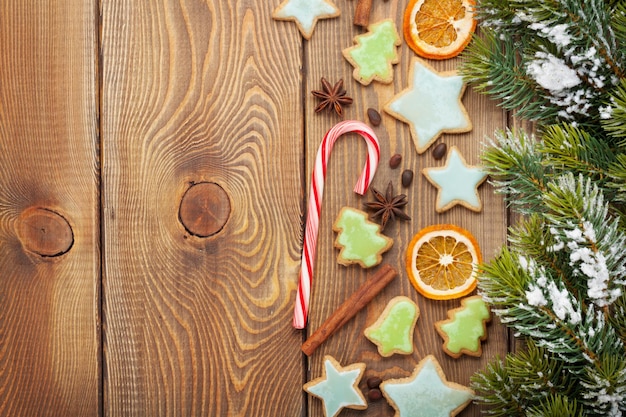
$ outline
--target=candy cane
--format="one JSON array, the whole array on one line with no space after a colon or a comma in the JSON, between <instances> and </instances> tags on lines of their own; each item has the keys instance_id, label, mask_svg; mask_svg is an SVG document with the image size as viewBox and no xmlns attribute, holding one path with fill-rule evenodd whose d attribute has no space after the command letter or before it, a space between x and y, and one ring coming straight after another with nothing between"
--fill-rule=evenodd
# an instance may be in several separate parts
<instances>
[{"instance_id":1,"label":"candy cane","mask_svg":"<svg viewBox=\"0 0 626 417\"><path fill-rule=\"evenodd\" d=\"M352 132L357 133L366 140L368 151L367 160L353 192L363 195L367 190L377 169L380 155L380 149L378 139L372 129L364 123L358 121L346 120L338 123L327 132L322 141L318 150L312 176L310 189L299 282L294 312L293 326L298 329L303 329L306 325L315 258L322 198L327 165L333 145L341 135Z\"/></svg>"}]
</instances>

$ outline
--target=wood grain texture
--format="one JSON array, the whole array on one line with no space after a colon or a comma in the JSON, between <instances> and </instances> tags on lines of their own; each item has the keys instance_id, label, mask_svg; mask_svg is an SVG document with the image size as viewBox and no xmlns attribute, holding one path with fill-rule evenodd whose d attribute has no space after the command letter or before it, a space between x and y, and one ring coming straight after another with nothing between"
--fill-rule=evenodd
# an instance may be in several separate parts
<instances>
[{"instance_id":1,"label":"wood grain texture","mask_svg":"<svg viewBox=\"0 0 626 417\"><path fill-rule=\"evenodd\" d=\"M441 215L435 212L436 190L420 173L423 168L444 165L428 152L418 156L406 125L381 111L384 104L407 85L412 51L402 43L392 83L363 86L352 78L353 67L340 54L365 29L352 25L357 0L336 2L342 11L340 18L319 20L310 41L303 41L294 23L272 20L271 13L281 0L121 0L46 2L0 0L0 395L0 417L27 416L323 416L321 401L304 396L302 384L322 374L322 357L329 353L343 365L363 361L368 366L360 388L371 375L384 379L408 376L422 357L434 353L450 380L467 385L471 375L496 356L516 347L504 326L493 320L482 358L449 359L433 326L461 302L430 301L415 293L404 270L406 244L423 227L437 223L454 223L470 230L479 241L485 259L491 259L505 240L507 226L514 219L488 183L479 188L484 210L478 214L458 206ZM411 221L391 223L384 231L395 241L383 260L397 268L400 276L306 360L300 350L305 335L318 327L373 272L337 264L332 224L342 206L361 207L372 196L360 197L351 191L366 158L366 144L358 135L347 135L334 145L326 181L308 330L304 332L291 329L309 181L318 146L325 132L341 119L333 112L313 113L318 101L309 92L320 87L321 76L333 84L342 77L354 104L345 108L345 118L366 121L370 106L382 112L382 124L374 128L381 142L381 162L373 186L383 191L390 180L398 193L408 194ZM391 297L409 296L421 307L413 355L382 358L362 331L377 319ZM521 125L485 97L467 89L463 101L475 127L469 134L445 135L436 142L458 147L469 163L477 164L482 142L498 128ZM400 31L405 2L374 0L369 23L392 17ZM365 411L343 410L342 416L393 416L393 409L382 400ZM400 188L402 170L411 169L416 175L410 188ZM429 63L440 71L455 69L460 60ZM390 155L404 155L397 170L387 166ZM471 405L462 416L479 416L479 408ZM183 196L193 197L180 209Z\"/></svg>"},{"instance_id":2,"label":"wood grain texture","mask_svg":"<svg viewBox=\"0 0 626 417\"><path fill-rule=\"evenodd\" d=\"M429 354L436 355L449 380L467 385L472 374L481 368L496 355L506 355L509 337L507 330L495 320L488 327L489 340L483 344L483 356L479 358L465 357L453 360L442 351L443 341L434 328L434 322L446 319L448 310L460 306L459 300L442 302L429 300L417 294L409 282L405 268L405 251L413 235L426 226L438 223L452 223L470 230L479 241L485 260L490 260L505 241L507 222L507 212L500 196L494 195L491 185L485 184L478 191L485 208L478 214L458 206L442 214L435 212L436 190L420 172L423 168L443 165L446 160L436 161L431 154L432 148L420 156L415 150L407 125L382 112L382 106L408 85L409 64L414 54L404 42L398 49L400 61L394 68L394 82L388 85L375 82L365 87L352 78L353 67L342 57L341 50L353 45L353 38L366 31L353 25L354 8L357 1L342 3L342 14L339 19L320 22L312 39L305 45L306 91L319 88L319 80L323 75L332 83L343 77L349 95L354 98L354 104L345 109L345 118L368 121L366 113L369 106L382 113L382 124L374 128L381 142L381 163L372 186L383 191L390 180L396 192L408 195L407 213L413 218L410 222L399 221L386 227L385 233L394 239L394 247L384 255L384 262L397 266L400 274L363 312L334 335L310 357L310 379L321 375L323 355L330 354L344 365L355 362L366 362L367 369L360 387L367 393L365 380L372 375L383 379L408 376L420 359ZM366 279L367 272L357 266L346 268L336 263L337 251L333 248L334 234L331 227L335 217L343 206L362 208L364 201L374 198L369 194L364 198L353 193L352 188L365 159L366 147L358 137L348 135L336 143L328 170L318 247L318 261L313 286L309 329L314 329ZM410 356L395 355L389 358L379 357L376 346L363 337L363 330L377 319L389 300L398 295L405 295L416 301L421 310L414 338L415 352ZM494 131L507 126L507 115L492 102L468 88L462 100L475 127L467 134L444 134L436 143L444 142L449 146L456 145L470 164L476 164L485 136L492 136ZM311 172L316 150L325 132L339 120L334 114L314 114L315 100L308 94L305 103L307 166L307 176ZM388 18L394 19L401 36L404 2L374 2L369 24ZM395 412L384 400L370 404L367 415L393 416ZM439 71L454 70L460 62L459 58L442 62L428 61ZM411 169L415 174L412 186L401 188L401 174L404 169ZM309 416L323 416L321 401L314 399L309 402ZM388 159L395 153L403 154L402 164L396 169L389 168ZM479 416L481 410L472 404L462 416ZM363 415L360 411L344 410L341 415L350 416Z\"/></svg>"},{"instance_id":3,"label":"wood grain texture","mask_svg":"<svg viewBox=\"0 0 626 417\"><path fill-rule=\"evenodd\" d=\"M108 416L275 416L277 411L293 416L303 414L301 333L290 328L300 255L302 195L301 38L294 35L295 25L271 20L272 3L262 0L218 1L188 1L102 2L103 106L104 249L105 407ZM220 186L230 198L230 215L220 232L206 238L190 235L178 218L180 199L192 184L210 181Z\"/></svg>"},{"instance_id":4,"label":"wood grain texture","mask_svg":"<svg viewBox=\"0 0 626 417\"><path fill-rule=\"evenodd\" d=\"M95 1L70 0L57 2L15 1L0 1L0 416L98 416L100 412L99 391L99 279L100 275L97 98L97 10ZM28 226L42 229L27 231Z\"/></svg>"}]
</instances>

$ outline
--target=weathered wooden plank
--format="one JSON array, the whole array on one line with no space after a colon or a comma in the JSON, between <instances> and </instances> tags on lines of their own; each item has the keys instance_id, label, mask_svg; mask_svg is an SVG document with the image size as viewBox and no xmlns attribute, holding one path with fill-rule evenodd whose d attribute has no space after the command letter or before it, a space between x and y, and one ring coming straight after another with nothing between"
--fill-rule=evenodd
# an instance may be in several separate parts
<instances>
[{"instance_id":1,"label":"weathered wooden plank","mask_svg":"<svg viewBox=\"0 0 626 417\"><path fill-rule=\"evenodd\" d=\"M109 416L251 416L275 416L278 409L285 415L300 415L303 411L301 334L290 327L300 253L303 141L301 113L301 38L294 33L295 26L270 19L274 5L263 0L225 1L172 1L128 2L102 1L103 111L104 250L105 394L104 406Z\"/></svg>"},{"instance_id":2,"label":"weathered wooden plank","mask_svg":"<svg viewBox=\"0 0 626 417\"><path fill-rule=\"evenodd\" d=\"M418 361L429 353L436 356L450 380L467 385L471 375L497 354L503 355L507 352L508 334L504 327L495 322L488 326L489 340L483 345L484 352L481 358L450 359L442 350L442 341L434 328L434 322L447 318L447 310L461 305L458 300L446 302L429 300L417 294L409 282L405 268L405 251L413 235L425 226L438 223L452 223L470 230L478 240L485 258L490 259L505 241L507 222L506 211L500 196L494 196L491 185L485 184L478 190L484 205L482 212L476 214L460 206L440 215L435 211L436 189L419 173L423 168L443 165L444 161L435 161L430 151L418 156L410 136L408 126L394 119L382 111L383 105L409 84L409 64L414 54L404 42L398 49L400 61L395 67L393 84L385 85L376 82L364 87L352 78L353 67L342 57L341 50L353 45L353 37L366 31L352 24L356 1L341 3L342 14L339 18L320 22L312 39L305 47L307 68L306 79L306 99L307 179L312 169L316 150L325 132L340 119L332 114L314 114L313 109L317 103L310 90L320 88L319 79L323 76L333 82L343 77L349 95L354 98L354 104L345 109L345 118L369 122L365 112L369 106L382 112L382 124L374 128L381 142L381 162L373 186L382 191L391 180L397 193L405 193L408 197L407 213L413 218L410 222L399 221L386 227L385 233L394 239L394 247L384 255L384 261L397 268L401 274L366 309L337 333L310 358L310 379L322 374L322 359L325 354L333 355L340 363L366 362L367 369L360 388L367 392L365 381L369 376L378 376L384 379L409 375ZM309 331L313 330L366 279L367 272L357 266L345 267L337 264L332 224L343 205L362 209L364 201L373 199L370 194L363 198L353 193L352 189L365 160L366 151L365 142L355 135L348 135L335 145L328 172L323 206L318 251L317 270L314 280ZM376 320L388 301L396 295L407 295L419 304L421 312L414 338L416 351L410 356L395 355L390 358L379 357L375 346L363 337L363 330ZM494 130L507 126L506 114L493 103L468 88L463 99L474 127L469 134L443 135L437 142L458 146L468 163L475 164L485 136L492 136ZM386 18L394 19L401 37L404 3L374 1L370 24ZM368 415L393 416L393 410L384 400L369 405ZM410 188L402 188L400 184L401 171L411 169L416 174ZM456 69L459 59L429 63L440 71ZM316 399L309 402L310 416L322 416L322 403ZM388 160L395 152L403 155L402 165L394 170L389 167ZM478 407L471 405L462 415L479 416ZM359 415L362 411L346 410L341 414L346 416Z\"/></svg>"},{"instance_id":3,"label":"weathered wooden plank","mask_svg":"<svg viewBox=\"0 0 626 417\"><path fill-rule=\"evenodd\" d=\"M99 278L100 274L99 223L97 84L97 7L95 1L76 0L60 2L6 1L0 4L0 416L96 416L100 414L99 387L100 380L99 349Z\"/></svg>"}]
</instances>

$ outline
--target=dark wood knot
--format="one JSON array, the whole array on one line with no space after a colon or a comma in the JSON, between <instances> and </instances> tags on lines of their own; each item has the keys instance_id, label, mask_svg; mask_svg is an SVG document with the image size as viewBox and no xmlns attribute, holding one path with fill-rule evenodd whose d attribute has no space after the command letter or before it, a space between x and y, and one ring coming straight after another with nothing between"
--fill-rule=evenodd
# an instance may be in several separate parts
<instances>
[{"instance_id":1,"label":"dark wood knot","mask_svg":"<svg viewBox=\"0 0 626 417\"><path fill-rule=\"evenodd\" d=\"M227 194L221 186L212 182L202 182L193 184L185 193L180 203L179 216L180 221L187 231L192 235L205 238L214 235L222 230L230 215L231 208L229 199Z\"/></svg>"},{"instance_id":2,"label":"dark wood knot","mask_svg":"<svg viewBox=\"0 0 626 417\"><path fill-rule=\"evenodd\" d=\"M68 252L72 247L74 243L74 236L73 231L68 221L62 215L51 209L35 207L31 207L23 211L19 218L16 231L19 239L25 249L43 257L55 257L60 256Z\"/></svg>"}]
</instances>

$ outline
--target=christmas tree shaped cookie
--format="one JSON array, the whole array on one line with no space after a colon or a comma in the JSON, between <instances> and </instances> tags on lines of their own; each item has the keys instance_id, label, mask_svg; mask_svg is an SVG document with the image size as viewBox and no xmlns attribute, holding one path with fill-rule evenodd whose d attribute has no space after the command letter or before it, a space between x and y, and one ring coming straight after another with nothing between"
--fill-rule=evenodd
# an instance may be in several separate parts
<instances>
[{"instance_id":1,"label":"christmas tree shaped cookie","mask_svg":"<svg viewBox=\"0 0 626 417\"><path fill-rule=\"evenodd\" d=\"M371 25L368 28L368 33L356 36L355 39L356 45L343 50L343 55L354 68L353 77L359 82L364 85L368 85L374 80L387 84L393 82L393 64L399 63L399 59L396 48L401 44L401 40L397 32L393 19L387 19Z\"/></svg>"},{"instance_id":2,"label":"christmas tree shaped cookie","mask_svg":"<svg viewBox=\"0 0 626 417\"><path fill-rule=\"evenodd\" d=\"M486 324L491 318L490 312L488 307L480 295L462 299L462 307L448 311L448 320L446 320L435 323L436 329L444 340L444 351L451 357L458 358L463 354L479 357L482 353L482 349L481 342L487 339Z\"/></svg>"},{"instance_id":3,"label":"christmas tree shaped cookie","mask_svg":"<svg viewBox=\"0 0 626 417\"><path fill-rule=\"evenodd\" d=\"M333 230L338 233L335 242L335 246L341 250L338 256L338 263L347 266L353 264L358 264L364 268L369 268L379 264L382 260L382 254L392 246L393 240L380 233L380 225L368 220L368 215L364 212L353 208L343 207L333 225Z\"/></svg>"},{"instance_id":4,"label":"christmas tree shaped cookie","mask_svg":"<svg viewBox=\"0 0 626 417\"><path fill-rule=\"evenodd\" d=\"M365 363L357 363L343 367L332 357L328 355L324 357L324 375L305 384L303 388L305 391L322 400L324 405L324 415L327 417L334 417L338 415L343 408L360 409L367 409L367 403L358 385L365 369Z\"/></svg>"},{"instance_id":5,"label":"christmas tree shaped cookie","mask_svg":"<svg viewBox=\"0 0 626 417\"><path fill-rule=\"evenodd\" d=\"M395 353L404 354L411 354L413 351L413 335L415 326L420 312L418 307L410 298L403 296L399 296L394 298L390 301L378 320L364 331L365 336L371 341L378 346L378 351L381 356L388 357Z\"/></svg>"}]
</instances>

